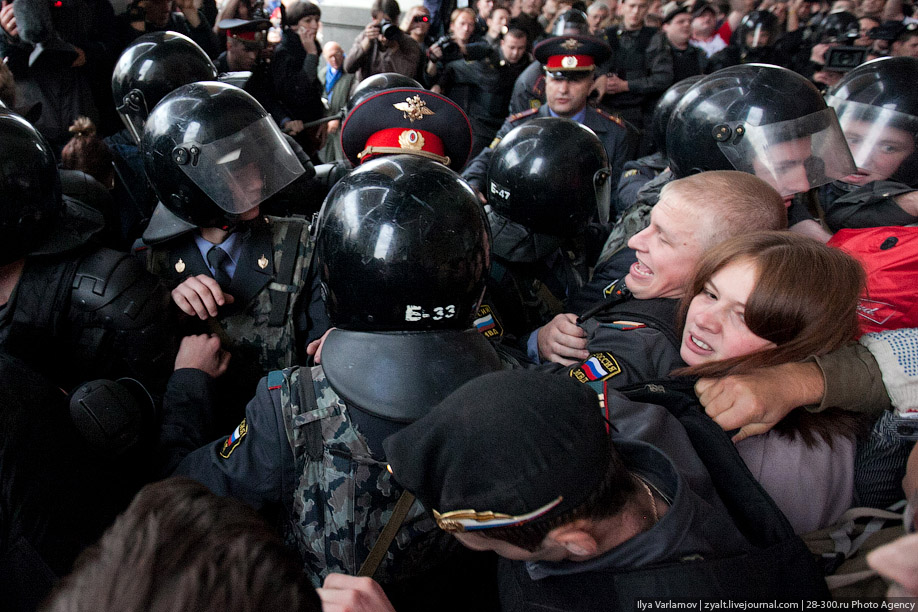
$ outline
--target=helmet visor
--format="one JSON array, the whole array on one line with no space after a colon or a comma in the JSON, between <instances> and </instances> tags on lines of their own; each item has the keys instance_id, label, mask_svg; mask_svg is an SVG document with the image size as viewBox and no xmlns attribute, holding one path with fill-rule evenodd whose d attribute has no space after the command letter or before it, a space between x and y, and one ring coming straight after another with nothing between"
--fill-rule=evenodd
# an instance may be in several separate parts
<instances>
[{"instance_id":1,"label":"helmet visor","mask_svg":"<svg viewBox=\"0 0 918 612\"><path fill-rule=\"evenodd\" d=\"M602 168L594 174L593 182L597 200L597 206L599 221L604 224L608 223L610 219L611 199L612 195L611 174L607 168Z\"/></svg>"},{"instance_id":2,"label":"helmet visor","mask_svg":"<svg viewBox=\"0 0 918 612\"><path fill-rule=\"evenodd\" d=\"M841 127L857 167L857 174L846 179L847 182L861 183L889 179L897 174L911 174L909 166L914 164L913 154L916 148L916 134L918 134L918 118L890 109L828 96L826 101L836 109Z\"/></svg>"},{"instance_id":3,"label":"helmet visor","mask_svg":"<svg viewBox=\"0 0 918 612\"><path fill-rule=\"evenodd\" d=\"M205 144L187 142L175 147L173 157L187 176L223 210L231 214L241 214L250 210L288 185L304 172L304 168L270 116L266 116L241 130L221 139Z\"/></svg>"},{"instance_id":4,"label":"helmet visor","mask_svg":"<svg viewBox=\"0 0 918 612\"><path fill-rule=\"evenodd\" d=\"M719 148L736 169L754 174L769 183L784 197L807 191L849 175L856 169L833 109L827 108L800 118L758 126L742 122L727 123L716 126L714 136L718 141Z\"/></svg>"}]
</instances>

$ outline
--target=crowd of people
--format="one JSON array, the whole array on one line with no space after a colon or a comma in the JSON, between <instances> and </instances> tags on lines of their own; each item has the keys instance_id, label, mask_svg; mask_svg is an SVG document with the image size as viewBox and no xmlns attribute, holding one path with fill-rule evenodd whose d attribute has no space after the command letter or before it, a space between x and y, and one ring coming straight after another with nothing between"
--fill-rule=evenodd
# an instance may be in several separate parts
<instances>
[{"instance_id":1,"label":"crowd of people","mask_svg":"<svg viewBox=\"0 0 918 612\"><path fill-rule=\"evenodd\" d=\"M825 601L878 594L918 598L918 307L918 14L904 0L670 1L477 0L472 7L434 0L402 10L395 0L374 0L370 20L348 49L323 35L321 6L305 0L136 0L119 16L107 0L17 0L0 7L0 515L0 600L15 610L297 610L405 612L412 610L634 610L641 600ZM878 529L891 543L881 548L866 536ZM850 570L865 555L872 571Z\"/></svg>"}]
</instances>

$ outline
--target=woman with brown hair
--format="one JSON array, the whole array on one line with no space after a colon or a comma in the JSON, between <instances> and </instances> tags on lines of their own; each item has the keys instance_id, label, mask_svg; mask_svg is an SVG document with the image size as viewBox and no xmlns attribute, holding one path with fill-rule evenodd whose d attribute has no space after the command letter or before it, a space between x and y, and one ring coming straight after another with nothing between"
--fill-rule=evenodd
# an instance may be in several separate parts
<instances>
[{"instance_id":1,"label":"woman with brown hair","mask_svg":"<svg viewBox=\"0 0 918 612\"><path fill-rule=\"evenodd\" d=\"M760 232L732 239L706 252L685 294L679 314L684 324L680 354L688 367L674 372L679 375L716 377L749 372L757 368L797 361L837 349L857 336L857 303L866 279L860 265L846 254L811 239L788 232ZM773 431L738 442L737 448L750 470L787 516L798 533L819 529L837 519L853 502L855 437L868 426L859 416L838 411L815 415L803 410L785 417Z\"/></svg>"}]
</instances>

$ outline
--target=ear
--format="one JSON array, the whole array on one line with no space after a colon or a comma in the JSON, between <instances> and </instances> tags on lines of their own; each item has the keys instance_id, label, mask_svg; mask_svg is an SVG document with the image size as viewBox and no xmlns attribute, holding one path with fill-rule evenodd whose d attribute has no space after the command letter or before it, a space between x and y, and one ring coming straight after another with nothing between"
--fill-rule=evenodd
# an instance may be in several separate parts
<instances>
[{"instance_id":1,"label":"ear","mask_svg":"<svg viewBox=\"0 0 918 612\"><path fill-rule=\"evenodd\" d=\"M566 549L570 558L586 559L596 556L599 552L599 545L592 532L589 521L582 519L558 527L549 532L546 537L557 545Z\"/></svg>"}]
</instances>

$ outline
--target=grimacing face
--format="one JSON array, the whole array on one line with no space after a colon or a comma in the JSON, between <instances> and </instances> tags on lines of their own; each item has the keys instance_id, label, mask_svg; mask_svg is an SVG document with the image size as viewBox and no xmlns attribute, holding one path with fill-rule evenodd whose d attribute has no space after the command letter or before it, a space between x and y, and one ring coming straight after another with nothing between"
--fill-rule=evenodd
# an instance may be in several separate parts
<instances>
[{"instance_id":1,"label":"grimacing face","mask_svg":"<svg viewBox=\"0 0 918 612\"><path fill-rule=\"evenodd\" d=\"M890 126L878 126L862 120L845 120L843 127L845 138L858 167L856 174L845 177L844 182L859 185L890 178L900 166L915 150L915 137L905 130Z\"/></svg>"}]
</instances>

